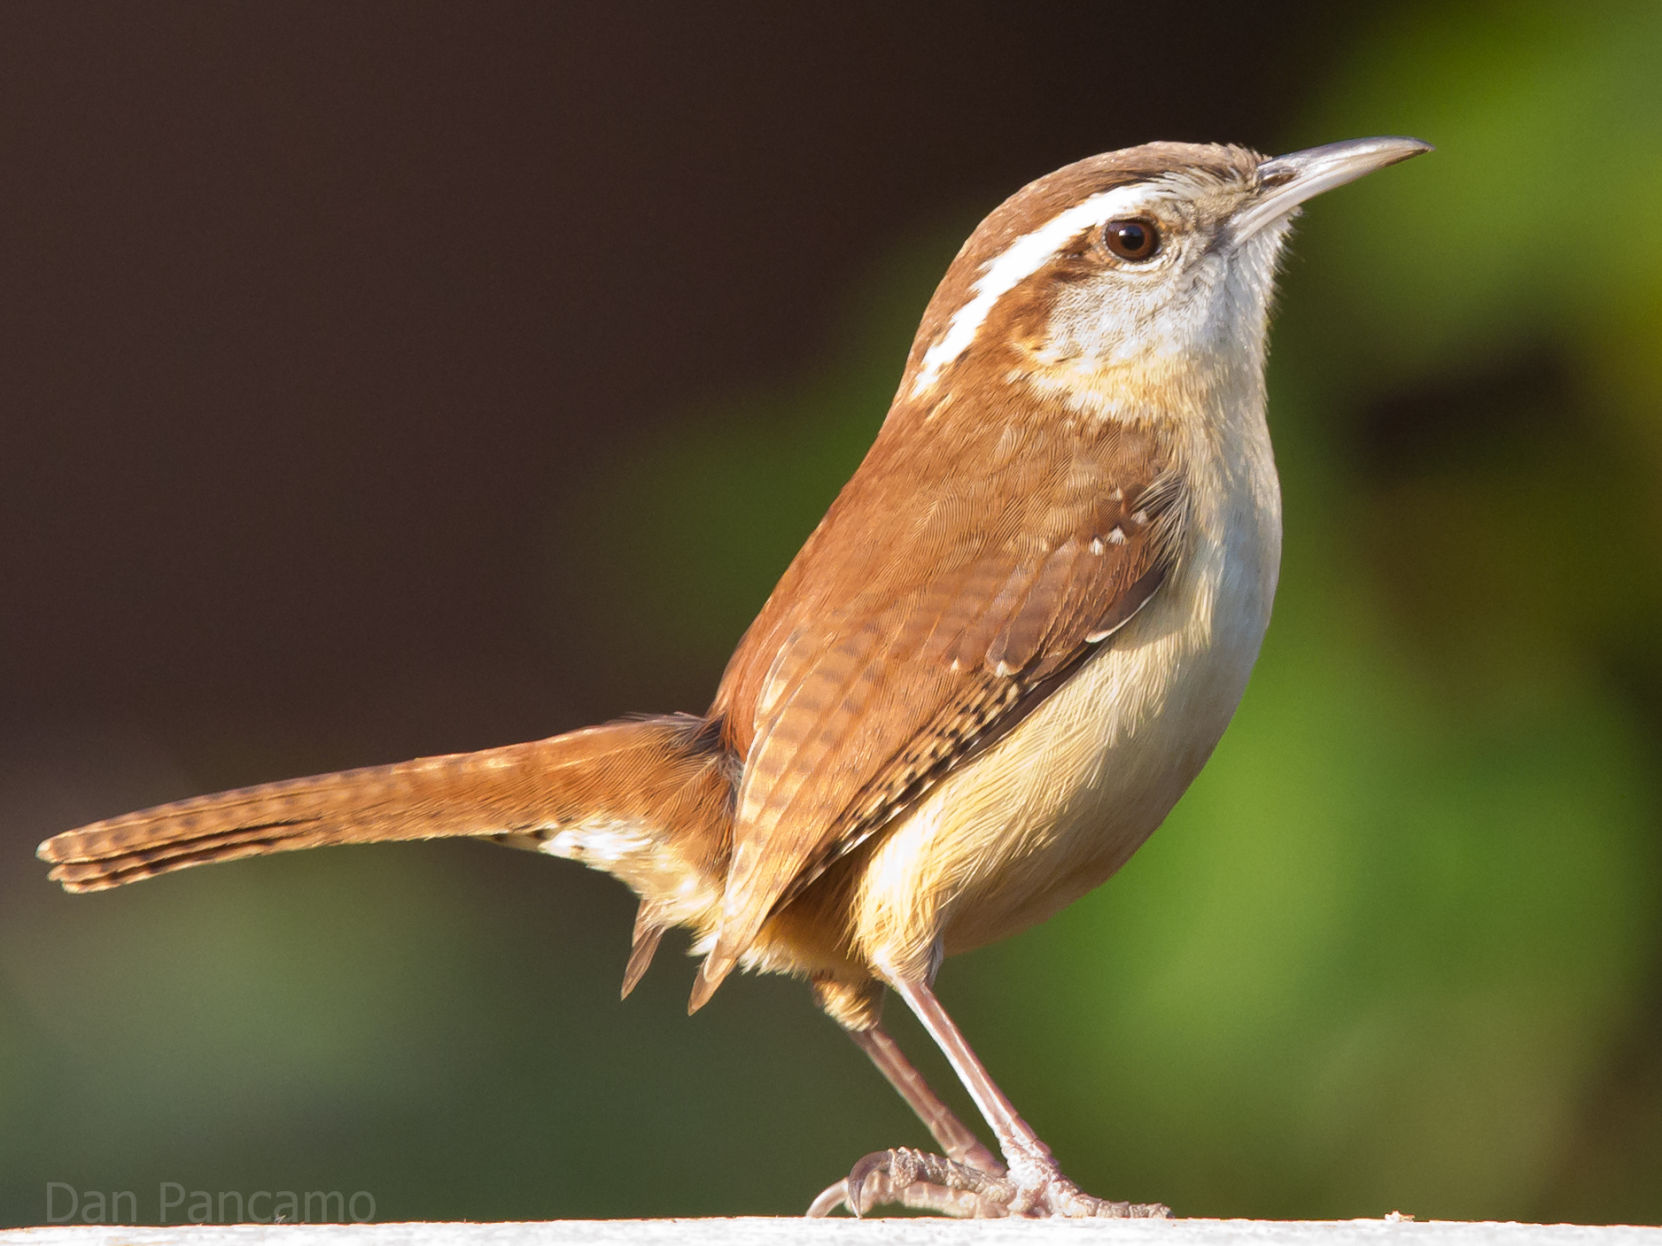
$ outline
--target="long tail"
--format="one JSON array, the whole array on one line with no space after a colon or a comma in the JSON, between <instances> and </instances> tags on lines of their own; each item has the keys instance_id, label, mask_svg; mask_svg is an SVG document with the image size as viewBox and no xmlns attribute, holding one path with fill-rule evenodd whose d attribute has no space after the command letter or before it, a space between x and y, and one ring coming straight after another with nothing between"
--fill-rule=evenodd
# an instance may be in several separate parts
<instances>
[{"instance_id":1,"label":"long tail","mask_svg":"<svg viewBox=\"0 0 1662 1246\"><path fill-rule=\"evenodd\" d=\"M702 928L718 914L730 834L734 766L704 719L671 716L612 723L530 743L266 784L156 806L56 835L40 845L37 856L53 865L50 876L72 892L96 891L194 865L301 848L448 837L480 837L582 861L616 875L643 898L626 991L642 973L661 932L676 923Z\"/></svg>"}]
</instances>

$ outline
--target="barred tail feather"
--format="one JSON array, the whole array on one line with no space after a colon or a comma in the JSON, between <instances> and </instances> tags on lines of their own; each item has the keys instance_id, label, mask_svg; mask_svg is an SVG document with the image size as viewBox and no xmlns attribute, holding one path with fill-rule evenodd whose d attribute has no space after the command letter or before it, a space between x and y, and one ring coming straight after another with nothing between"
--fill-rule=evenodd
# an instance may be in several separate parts
<instances>
[{"instance_id":1,"label":"barred tail feather","mask_svg":"<svg viewBox=\"0 0 1662 1246\"><path fill-rule=\"evenodd\" d=\"M55 836L41 844L37 855L53 866L50 876L72 892L97 891L194 865L318 846L454 837L488 838L583 861L619 876L643 897L643 924L659 927L697 919L700 903L717 904L732 816L732 766L704 720L681 715L618 722L523 744L272 783L179 801L105 820Z\"/></svg>"}]
</instances>

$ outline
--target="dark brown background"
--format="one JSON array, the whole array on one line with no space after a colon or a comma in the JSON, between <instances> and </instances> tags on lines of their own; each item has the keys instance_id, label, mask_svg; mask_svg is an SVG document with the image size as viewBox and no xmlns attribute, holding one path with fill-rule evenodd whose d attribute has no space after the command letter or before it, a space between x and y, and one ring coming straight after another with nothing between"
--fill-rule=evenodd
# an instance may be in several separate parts
<instances>
[{"instance_id":1,"label":"dark brown background","mask_svg":"<svg viewBox=\"0 0 1662 1246\"><path fill-rule=\"evenodd\" d=\"M1080 154L1158 136L1212 137L1226 114L1232 135L1267 142L1306 87L1290 72L1322 6L1217 6L1181 64L1134 51L1175 37L1138 8L1087 5L1041 17L1021 6L277 5L32 6L5 17L6 228L0 246L7 411L0 450L9 523L0 580L12 587L1 646L7 738L37 735L43 722L103 720L194 757L251 730L342 761L544 732L625 708L702 707L719 668L685 671L643 705L620 705L608 687L630 658L549 608L548 499L613 453L619 428L649 423L694 394L798 373L823 352L827 321L855 271L949 213L968 221L1022 182Z\"/></svg>"}]
</instances>

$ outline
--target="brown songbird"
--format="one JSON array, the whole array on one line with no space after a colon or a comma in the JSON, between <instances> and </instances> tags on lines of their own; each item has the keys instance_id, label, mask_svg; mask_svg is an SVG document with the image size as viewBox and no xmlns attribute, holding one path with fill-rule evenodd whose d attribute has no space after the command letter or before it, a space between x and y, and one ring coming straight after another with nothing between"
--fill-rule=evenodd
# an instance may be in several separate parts
<instances>
[{"instance_id":1,"label":"brown songbird","mask_svg":"<svg viewBox=\"0 0 1662 1246\"><path fill-rule=\"evenodd\" d=\"M1277 258L1298 205L1320 192L1429 149L1416 139L1376 137L1267 158L1242 147L1154 143L1084 159L1031 183L994 210L964 245L929 303L877 441L791 565L733 655L708 712L620 721L529 743L245 788L116 817L50 838L38 852L69 891L93 891L199 863L314 846L466 836L531 848L610 871L641 898L623 991L640 979L666 929L689 927L701 962L690 1000L696 1010L736 967L798 975L917 1111L945 1154L898 1149L869 1154L813 1204L812 1213L895 1202L963 1215L1160 1215L1164 1207L1105 1201L1078 1190L988 1074L932 990L942 959L1038 923L1108 878L1160 823L1210 755L1241 697L1270 617L1282 539L1279 488L1265 418L1265 338ZM903 999L937 1041L993 1132L996 1155L936 1096L879 1025L884 987Z\"/></svg>"}]
</instances>

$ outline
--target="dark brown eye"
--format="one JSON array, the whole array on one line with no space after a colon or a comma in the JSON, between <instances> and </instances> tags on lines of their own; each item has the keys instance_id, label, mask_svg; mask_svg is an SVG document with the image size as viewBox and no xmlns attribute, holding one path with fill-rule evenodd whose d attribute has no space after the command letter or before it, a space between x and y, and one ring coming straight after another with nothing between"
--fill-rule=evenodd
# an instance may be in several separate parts
<instances>
[{"instance_id":1,"label":"dark brown eye","mask_svg":"<svg viewBox=\"0 0 1662 1246\"><path fill-rule=\"evenodd\" d=\"M1103 238L1104 245L1115 256L1123 260L1137 262L1150 259L1159 251L1161 242L1158 230L1152 222L1139 219L1119 219L1108 222L1104 227Z\"/></svg>"}]
</instances>

